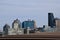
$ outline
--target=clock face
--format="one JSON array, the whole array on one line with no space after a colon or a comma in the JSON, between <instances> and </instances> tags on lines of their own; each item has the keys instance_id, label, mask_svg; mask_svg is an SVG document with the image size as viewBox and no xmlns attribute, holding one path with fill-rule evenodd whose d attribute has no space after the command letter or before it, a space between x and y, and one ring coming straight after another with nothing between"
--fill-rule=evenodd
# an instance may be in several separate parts
<instances>
[{"instance_id":1,"label":"clock face","mask_svg":"<svg viewBox=\"0 0 60 40\"><path fill-rule=\"evenodd\" d=\"M18 23L14 23L14 28L17 29L18 27Z\"/></svg>"}]
</instances>

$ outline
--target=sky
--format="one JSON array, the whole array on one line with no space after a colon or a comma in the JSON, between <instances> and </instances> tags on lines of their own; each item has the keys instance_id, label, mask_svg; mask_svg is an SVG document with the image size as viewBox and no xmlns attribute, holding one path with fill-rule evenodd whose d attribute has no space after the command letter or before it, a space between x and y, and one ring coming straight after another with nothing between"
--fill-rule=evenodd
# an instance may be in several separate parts
<instances>
[{"instance_id":1,"label":"sky","mask_svg":"<svg viewBox=\"0 0 60 40\"><path fill-rule=\"evenodd\" d=\"M0 0L0 30L2 30L4 25L7 23L8 24L11 26L12 26L12 22L16 19L18 18L18 19L22 22L29 19L34 20L36 21L37 27L42 27L44 25L48 25L48 12L50 12L54 13L54 16L60 18L60 0Z\"/></svg>"}]
</instances>

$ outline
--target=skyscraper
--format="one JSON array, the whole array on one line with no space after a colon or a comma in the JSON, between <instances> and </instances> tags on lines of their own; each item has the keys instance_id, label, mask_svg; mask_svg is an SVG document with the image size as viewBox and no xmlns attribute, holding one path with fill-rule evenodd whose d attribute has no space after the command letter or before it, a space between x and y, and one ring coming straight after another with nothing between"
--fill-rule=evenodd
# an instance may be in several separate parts
<instances>
[{"instance_id":1,"label":"skyscraper","mask_svg":"<svg viewBox=\"0 0 60 40\"><path fill-rule=\"evenodd\" d=\"M13 21L15 22L12 23L12 28L16 29L21 28L22 28L22 26L21 22L17 19Z\"/></svg>"},{"instance_id":2,"label":"skyscraper","mask_svg":"<svg viewBox=\"0 0 60 40\"><path fill-rule=\"evenodd\" d=\"M27 20L29 21L24 21L22 24L22 28L28 28L28 26L31 30L32 29L36 28L35 24L36 24L34 20Z\"/></svg>"},{"instance_id":3,"label":"skyscraper","mask_svg":"<svg viewBox=\"0 0 60 40\"><path fill-rule=\"evenodd\" d=\"M53 13L48 13L48 26L51 26L49 27L54 28L55 24L54 16Z\"/></svg>"},{"instance_id":4,"label":"skyscraper","mask_svg":"<svg viewBox=\"0 0 60 40\"><path fill-rule=\"evenodd\" d=\"M5 24L3 28L3 33L6 35L8 35L8 29L11 27L7 24Z\"/></svg>"}]
</instances>

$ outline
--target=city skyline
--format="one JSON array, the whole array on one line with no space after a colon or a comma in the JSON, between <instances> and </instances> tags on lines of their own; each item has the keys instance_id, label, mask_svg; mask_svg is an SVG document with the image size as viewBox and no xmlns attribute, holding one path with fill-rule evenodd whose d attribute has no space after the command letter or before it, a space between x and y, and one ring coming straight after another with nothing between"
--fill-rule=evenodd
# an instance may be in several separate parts
<instances>
[{"instance_id":1,"label":"city skyline","mask_svg":"<svg viewBox=\"0 0 60 40\"><path fill-rule=\"evenodd\" d=\"M52 12L54 15L54 17L59 17L60 19L60 14L58 13L60 13L59 9L60 11L60 7L59 3L60 5L60 0L0 0L0 28L1 30L6 23L10 25L11 27L13 20L15 20L17 18L22 22L29 19L35 20L37 22L37 26L40 27L44 25L48 25L48 12Z\"/></svg>"}]
</instances>

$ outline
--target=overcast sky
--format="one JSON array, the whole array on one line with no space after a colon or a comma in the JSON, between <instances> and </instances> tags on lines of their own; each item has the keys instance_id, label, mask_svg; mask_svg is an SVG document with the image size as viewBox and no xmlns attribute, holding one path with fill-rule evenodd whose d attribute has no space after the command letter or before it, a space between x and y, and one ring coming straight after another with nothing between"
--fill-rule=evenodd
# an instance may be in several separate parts
<instances>
[{"instance_id":1,"label":"overcast sky","mask_svg":"<svg viewBox=\"0 0 60 40\"><path fill-rule=\"evenodd\" d=\"M22 22L29 19L37 21L36 22L38 27L42 27L44 25L48 25L48 12L50 12L54 13L54 16L60 18L60 0L0 0L0 28L1 30L6 23L8 23L11 27L11 25L14 19L15 20L17 18Z\"/></svg>"}]
</instances>

